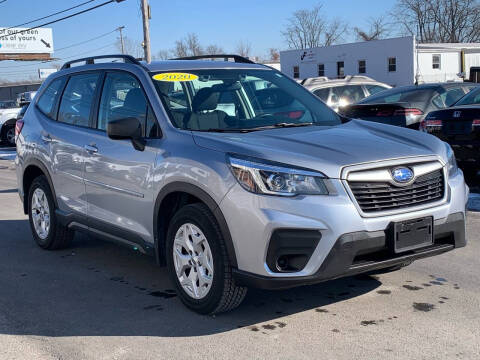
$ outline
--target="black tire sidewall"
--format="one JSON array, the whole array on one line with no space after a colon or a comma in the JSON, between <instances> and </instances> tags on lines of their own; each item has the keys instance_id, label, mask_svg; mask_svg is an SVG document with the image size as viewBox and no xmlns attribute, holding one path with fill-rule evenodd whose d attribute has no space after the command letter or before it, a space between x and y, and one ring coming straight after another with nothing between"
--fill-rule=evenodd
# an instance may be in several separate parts
<instances>
[{"instance_id":1,"label":"black tire sidewall","mask_svg":"<svg viewBox=\"0 0 480 360\"><path fill-rule=\"evenodd\" d=\"M52 244L55 238L56 226L55 205L53 200L53 196L47 180L44 176L40 176L34 179L30 187L28 197L28 209L29 221L34 239L39 246L47 250ZM46 194L50 215L50 227L48 235L45 239L41 239L38 235L35 229L33 222L31 207L32 207L32 199L34 191L39 188Z\"/></svg>"},{"instance_id":2,"label":"black tire sidewall","mask_svg":"<svg viewBox=\"0 0 480 360\"><path fill-rule=\"evenodd\" d=\"M217 225L212 223L213 215L207 216L204 211L210 211L205 206L203 210L195 205L187 205L179 210L170 223L167 235L166 251L167 265L168 270L171 280L175 285L182 301L186 306L199 313L206 314L213 312L218 305L222 297L224 289L225 273L225 259L222 250L221 242L223 241L222 235ZM214 269L214 274L211 288L206 296L201 299L194 299L187 294L180 284L176 274L173 259L173 244L176 233L180 227L187 223L191 223L198 227L206 237L212 253Z\"/></svg>"}]
</instances>

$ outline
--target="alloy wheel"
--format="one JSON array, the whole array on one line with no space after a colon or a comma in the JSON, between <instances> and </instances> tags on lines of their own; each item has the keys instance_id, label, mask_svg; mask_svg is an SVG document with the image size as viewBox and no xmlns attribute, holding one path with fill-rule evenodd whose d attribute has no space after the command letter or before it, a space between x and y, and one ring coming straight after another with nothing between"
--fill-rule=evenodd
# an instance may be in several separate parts
<instances>
[{"instance_id":1,"label":"alloy wheel","mask_svg":"<svg viewBox=\"0 0 480 360\"><path fill-rule=\"evenodd\" d=\"M34 191L31 202L31 210L32 218L34 226L36 233L40 239L45 240L48 236L50 229L50 211L46 194L42 189L38 188Z\"/></svg>"},{"instance_id":2,"label":"alloy wheel","mask_svg":"<svg viewBox=\"0 0 480 360\"><path fill-rule=\"evenodd\" d=\"M186 223L180 227L176 233L173 246L173 258L176 275L180 285L189 296L195 299L201 299L205 297L211 289L213 280L214 270L212 253L207 239L201 230L196 226L190 223Z\"/></svg>"}]
</instances>

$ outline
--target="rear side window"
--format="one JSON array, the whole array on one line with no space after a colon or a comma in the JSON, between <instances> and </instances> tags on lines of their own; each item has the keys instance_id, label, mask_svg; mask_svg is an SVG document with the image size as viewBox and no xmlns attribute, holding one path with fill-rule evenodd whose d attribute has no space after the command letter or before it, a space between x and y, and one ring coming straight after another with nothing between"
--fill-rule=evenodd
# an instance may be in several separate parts
<instances>
[{"instance_id":1,"label":"rear side window","mask_svg":"<svg viewBox=\"0 0 480 360\"><path fill-rule=\"evenodd\" d=\"M137 118L142 125L145 136L149 137L153 137L157 136L158 127L153 113L148 104L148 102L138 80L133 76L127 73L121 72L107 74L104 85L100 105L97 127L100 130L106 130L109 122L120 119L130 117Z\"/></svg>"},{"instance_id":2,"label":"rear side window","mask_svg":"<svg viewBox=\"0 0 480 360\"><path fill-rule=\"evenodd\" d=\"M90 127L90 115L100 74L98 73L88 73L71 76L64 91L61 101L58 116L58 121L69 124L79 126L86 127Z\"/></svg>"},{"instance_id":3,"label":"rear side window","mask_svg":"<svg viewBox=\"0 0 480 360\"><path fill-rule=\"evenodd\" d=\"M388 88L382 86L376 85L365 85L365 86L370 94L371 95L375 94L388 89Z\"/></svg>"},{"instance_id":4,"label":"rear side window","mask_svg":"<svg viewBox=\"0 0 480 360\"><path fill-rule=\"evenodd\" d=\"M332 94L334 94L338 100L343 99L343 100L348 102L349 103L355 103L365 98L365 95L361 86L359 85L348 85L344 86L332 87Z\"/></svg>"},{"instance_id":5,"label":"rear side window","mask_svg":"<svg viewBox=\"0 0 480 360\"><path fill-rule=\"evenodd\" d=\"M54 118L53 111L60 92L66 79L62 77L53 81L46 89L42 94L37 103L37 107L41 110L42 113L49 117Z\"/></svg>"},{"instance_id":6,"label":"rear side window","mask_svg":"<svg viewBox=\"0 0 480 360\"><path fill-rule=\"evenodd\" d=\"M330 89L331 88L325 88L321 89L318 89L313 92L316 96L320 98L322 101L327 102L329 97Z\"/></svg>"}]
</instances>

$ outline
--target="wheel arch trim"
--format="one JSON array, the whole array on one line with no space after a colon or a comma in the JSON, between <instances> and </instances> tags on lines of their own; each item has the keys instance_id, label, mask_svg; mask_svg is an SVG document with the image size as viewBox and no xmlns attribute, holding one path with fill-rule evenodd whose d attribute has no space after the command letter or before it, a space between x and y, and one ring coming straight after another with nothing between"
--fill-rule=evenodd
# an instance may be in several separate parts
<instances>
[{"instance_id":1,"label":"wheel arch trim","mask_svg":"<svg viewBox=\"0 0 480 360\"><path fill-rule=\"evenodd\" d=\"M164 199L170 194L177 192L182 192L193 196L201 200L210 210L217 221L224 239L228 257L232 266L237 268L237 261L233 242L229 228L224 216L215 200L205 191L199 187L193 184L184 182L172 182L163 187L157 196L155 203L153 218L153 227L154 233L155 251L157 262L160 262L161 255L164 255L165 240L159 231L159 215L160 207Z\"/></svg>"}]
</instances>

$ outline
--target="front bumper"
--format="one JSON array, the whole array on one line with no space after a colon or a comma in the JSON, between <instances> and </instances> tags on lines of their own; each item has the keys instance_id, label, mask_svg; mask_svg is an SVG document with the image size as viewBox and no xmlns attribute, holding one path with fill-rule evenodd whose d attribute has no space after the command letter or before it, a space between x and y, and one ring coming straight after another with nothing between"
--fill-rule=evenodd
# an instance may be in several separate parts
<instances>
[{"instance_id":1,"label":"front bumper","mask_svg":"<svg viewBox=\"0 0 480 360\"><path fill-rule=\"evenodd\" d=\"M380 269L388 268L393 266L408 264L418 259L434 256L466 245L465 232L465 222L464 213L460 212L449 216L445 222L436 221L434 227L434 244L428 247L419 249L402 254L393 255L389 250L387 245L388 231L362 232L351 233L343 235L338 239L318 271L314 275L295 277L279 277L263 276L235 269L234 276L238 285L268 289L281 289L310 284Z\"/></svg>"},{"instance_id":2,"label":"front bumper","mask_svg":"<svg viewBox=\"0 0 480 360\"><path fill-rule=\"evenodd\" d=\"M300 196L292 198L252 194L246 191L236 183L218 206L225 218L233 241L237 263L236 275L239 281L248 282L245 278L271 279L273 282L299 284L311 281L315 282L406 262L412 261L418 258L432 255L465 245L464 225L465 205L468 199L468 187L464 184L463 172L459 171L456 175L448 179L447 197L443 203L413 211L408 209L401 213L376 217L362 217L349 196L342 181L331 179L337 194L333 196ZM436 234L455 233L454 240L435 249L425 249L393 259L377 259L372 263L360 265L357 261L357 246L365 247L361 254L367 254L373 241L378 245L374 252L385 247L385 232L392 222L399 222L429 216L433 216ZM319 232L321 237L307 262L299 271L279 272L267 265L267 259L271 236L279 229L312 230ZM349 256L339 258L339 245L343 249L343 242L354 248ZM331 261L342 263L340 269L329 265L327 273L326 268ZM453 213L462 217L452 220ZM458 227L463 228L463 233L453 229ZM365 237L370 240L361 240Z\"/></svg>"}]
</instances>

